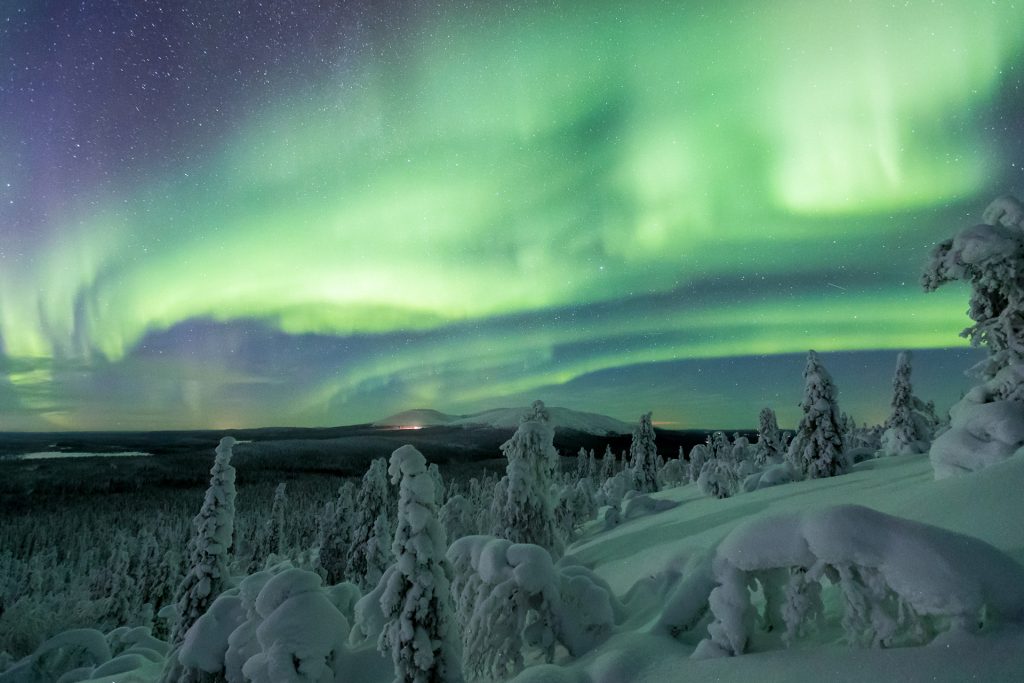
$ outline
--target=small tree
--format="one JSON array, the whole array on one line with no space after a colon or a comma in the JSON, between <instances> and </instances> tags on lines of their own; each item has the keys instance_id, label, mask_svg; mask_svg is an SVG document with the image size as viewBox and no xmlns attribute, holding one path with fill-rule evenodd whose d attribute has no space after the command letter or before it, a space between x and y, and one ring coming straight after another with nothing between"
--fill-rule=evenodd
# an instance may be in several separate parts
<instances>
[{"instance_id":1,"label":"small tree","mask_svg":"<svg viewBox=\"0 0 1024 683\"><path fill-rule=\"evenodd\" d=\"M235 438L223 437L218 445L214 464L210 472L211 478L200 512L193 520L194 535L190 544L190 567L176 593L176 604L177 619L170 636L170 643L176 646L182 642L187 631L225 588L228 577L228 551L232 544L234 523L235 479L235 470L230 464Z\"/></svg>"},{"instance_id":2,"label":"small tree","mask_svg":"<svg viewBox=\"0 0 1024 683\"><path fill-rule=\"evenodd\" d=\"M785 450L783 444L783 438L778 426L775 411L768 407L764 407L760 412L759 419L758 440L755 446L754 464L762 468L769 464L781 462L785 455Z\"/></svg>"},{"instance_id":3,"label":"small tree","mask_svg":"<svg viewBox=\"0 0 1024 683\"><path fill-rule=\"evenodd\" d=\"M606 445L606 449L602 458L599 479L601 483L614 476L616 468L616 460L615 455L611 449L610 445Z\"/></svg>"},{"instance_id":4,"label":"small tree","mask_svg":"<svg viewBox=\"0 0 1024 683\"><path fill-rule=\"evenodd\" d=\"M394 570L390 571L380 601L386 624L378 642L380 651L390 651L396 672L396 683L457 683L462 680L461 654L453 623L449 588L452 577L451 567L445 556L447 544L437 518L434 484L427 472L425 458L410 444L396 450L391 456L389 470L392 482L400 485L397 528L392 548L396 562Z\"/></svg>"},{"instance_id":5,"label":"small tree","mask_svg":"<svg viewBox=\"0 0 1024 683\"><path fill-rule=\"evenodd\" d=\"M642 493L658 491L657 475L659 467L659 462L655 439L655 434L652 424L652 413L648 412L641 416L639 426L634 430L630 450L630 467L633 485L636 490Z\"/></svg>"},{"instance_id":6,"label":"small tree","mask_svg":"<svg viewBox=\"0 0 1024 683\"><path fill-rule=\"evenodd\" d=\"M803 400L800 405L803 414L787 455L787 459L796 472L807 478L817 478L834 476L846 470L838 407L836 401L837 391L829 374L820 361L815 351L810 350L804 372L805 388Z\"/></svg>"},{"instance_id":7,"label":"small tree","mask_svg":"<svg viewBox=\"0 0 1024 683\"><path fill-rule=\"evenodd\" d=\"M285 510L287 502L286 491L286 484L282 482L278 484L275 490L269 518L258 529L252 548L252 552L248 569L248 574L262 569L267 559L272 555L283 555L283 547L285 516Z\"/></svg>"},{"instance_id":8,"label":"small tree","mask_svg":"<svg viewBox=\"0 0 1024 683\"><path fill-rule=\"evenodd\" d=\"M881 441L881 447L884 452L891 455L922 453L928 450L930 435L926 425L926 418L915 411L915 403L921 403L913 395L911 383L911 353L907 351L898 355L896 372L893 381L893 395L891 403L892 412L886 422Z\"/></svg>"}]
</instances>

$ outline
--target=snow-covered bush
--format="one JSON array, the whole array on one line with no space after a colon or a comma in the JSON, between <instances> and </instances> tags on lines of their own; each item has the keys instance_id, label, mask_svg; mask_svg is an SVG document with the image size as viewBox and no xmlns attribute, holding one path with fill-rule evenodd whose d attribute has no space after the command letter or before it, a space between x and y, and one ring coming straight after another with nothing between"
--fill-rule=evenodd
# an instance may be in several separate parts
<instances>
[{"instance_id":1,"label":"snow-covered bush","mask_svg":"<svg viewBox=\"0 0 1024 683\"><path fill-rule=\"evenodd\" d=\"M979 470L1024 452L1024 400L1002 400L1010 387L1024 387L1024 365L1012 365L1004 368L992 379L971 389L950 411L951 427L935 439L929 453L936 479L940 479Z\"/></svg>"},{"instance_id":2,"label":"snow-covered bush","mask_svg":"<svg viewBox=\"0 0 1024 683\"><path fill-rule=\"evenodd\" d=\"M50 638L43 643L31 654L16 662L9 668L0 674L0 683L50 683L73 671L80 673L90 672L111 659L111 650L103 633L94 629L75 629L65 631Z\"/></svg>"},{"instance_id":3,"label":"snow-covered bush","mask_svg":"<svg viewBox=\"0 0 1024 683\"><path fill-rule=\"evenodd\" d=\"M805 478L817 478L833 476L843 473L848 467L844 454L839 412L836 402L837 391L829 374L820 361L815 351L810 350L803 375L805 382L804 397L800 405L803 413L795 435L789 446L786 458L793 470Z\"/></svg>"},{"instance_id":4,"label":"snow-covered bush","mask_svg":"<svg viewBox=\"0 0 1024 683\"><path fill-rule=\"evenodd\" d=\"M575 657L593 648L609 635L621 608L607 585L585 567L574 565L556 568L549 553L541 547L530 544L513 544L506 540L485 536L467 536L454 542L447 552L456 576L452 584L462 631L465 670L468 675L489 680L505 678L521 670L526 652L534 652L550 661L557 644L562 644Z\"/></svg>"},{"instance_id":5,"label":"snow-covered bush","mask_svg":"<svg viewBox=\"0 0 1024 683\"><path fill-rule=\"evenodd\" d=\"M736 470L732 463L722 458L711 458L705 462L697 479L698 488L705 495L717 498L726 498L736 494L738 487Z\"/></svg>"},{"instance_id":6,"label":"snow-covered bush","mask_svg":"<svg viewBox=\"0 0 1024 683\"><path fill-rule=\"evenodd\" d=\"M787 463L781 463L767 467L763 470L752 474L743 479L741 487L743 492L750 492L795 481L799 479L795 474Z\"/></svg>"},{"instance_id":7,"label":"snow-covered bush","mask_svg":"<svg viewBox=\"0 0 1024 683\"><path fill-rule=\"evenodd\" d=\"M652 498L649 494L642 494L631 490L624 498L621 510L621 518L627 520L649 515L664 511L679 506L678 501Z\"/></svg>"},{"instance_id":8,"label":"snow-covered bush","mask_svg":"<svg viewBox=\"0 0 1024 683\"><path fill-rule=\"evenodd\" d=\"M461 655L451 608L449 588L453 572L446 556L446 539L437 518L434 480L429 475L423 455L411 445L405 445L392 453L388 470L392 483L400 485L397 527L393 544L395 567L388 575L379 601L385 622L378 644L380 651L390 651L396 674L396 680L411 683L447 682L456 683L462 680Z\"/></svg>"},{"instance_id":9,"label":"snow-covered bush","mask_svg":"<svg viewBox=\"0 0 1024 683\"><path fill-rule=\"evenodd\" d=\"M717 586L709 596L714 619L708 628L709 635L694 652L695 658L746 653L756 623L785 627L783 642L793 641L822 616L822 590L838 591L842 613L841 624L846 640L852 644L876 646L922 644L944 630L972 631L989 622L1024 623L1024 568L1000 551L977 539L850 504L754 519L734 529L718 546L713 565ZM751 601L749 586L759 585L765 599L762 614L758 615Z\"/></svg>"},{"instance_id":10,"label":"snow-covered bush","mask_svg":"<svg viewBox=\"0 0 1024 683\"><path fill-rule=\"evenodd\" d=\"M673 458L668 460L658 473L658 483L660 489L672 488L679 486L688 482L688 468L685 462L680 458Z\"/></svg>"},{"instance_id":11,"label":"snow-covered bush","mask_svg":"<svg viewBox=\"0 0 1024 683\"><path fill-rule=\"evenodd\" d=\"M697 482L705 463L709 457L709 452L707 444L697 444L691 450L689 458L689 480L693 482Z\"/></svg>"}]
</instances>

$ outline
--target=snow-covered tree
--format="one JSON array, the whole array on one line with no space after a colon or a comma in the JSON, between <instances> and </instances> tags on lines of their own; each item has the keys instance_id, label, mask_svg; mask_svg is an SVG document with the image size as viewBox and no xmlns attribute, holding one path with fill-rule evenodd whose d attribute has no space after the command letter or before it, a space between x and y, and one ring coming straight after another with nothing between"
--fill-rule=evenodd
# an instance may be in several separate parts
<instances>
[{"instance_id":1,"label":"snow-covered tree","mask_svg":"<svg viewBox=\"0 0 1024 683\"><path fill-rule=\"evenodd\" d=\"M469 500L460 493L449 497L441 508L439 514L439 520L445 531L446 538L453 541L466 535L471 535L476 533L477 524L475 516L479 514L479 510L474 510Z\"/></svg>"},{"instance_id":2,"label":"snow-covered tree","mask_svg":"<svg viewBox=\"0 0 1024 683\"><path fill-rule=\"evenodd\" d=\"M721 458L711 458L706 461L702 467L697 480L699 490L706 495L717 498L726 498L736 494L738 487L738 482L736 470L728 460Z\"/></svg>"},{"instance_id":3,"label":"snow-covered tree","mask_svg":"<svg viewBox=\"0 0 1024 683\"><path fill-rule=\"evenodd\" d=\"M785 455L782 435L778 427L776 415L773 409L766 407L760 411L759 417L758 440L755 446L754 463L759 467L764 467L771 464L780 463Z\"/></svg>"},{"instance_id":4,"label":"snow-covered tree","mask_svg":"<svg viewBox=\"0 0 1024 683\"><path fill-rule=\"evenodd\" d=\"M603 482L615 475L616 465L616 459L610 445L606 445L606 449L602 458L599 476L599 481Z\"/></svg>"},{"instance_id":5,"label":"snow-covered tree","mask_svg":"<svg viewBox=\"0 0 1024 683\"><path fill-rule=\"evenodd\" d=\"M223 437L216 449L215 461L210 473L210 482L200 512L193 520L194 535L190 544L190 567L176 593L176 605L177 619L169 637L172 645L180 644L188 630L226 587L228 578L228 551L232 544L235 508L235 469L230 464L235 438Z\"/></svg>"},{"instance_id":6,"label":"snow-covered tree","mask_svg":"<svg viewBox=\"0 0 1024 683\"><path fill-rule=\"evenodd\" d=\"M658 491L657 475L659 467L657 448L655 442L655 434L652 424L652 413L648 412L641 416L639 424L634 430L630 447L630 468L634 489L642 493Z\"/></svg>"},{"instance_id":7,"label":"snow-covered tree","mask_svg":"<svg viewBox=\"0 0 1024 683\"><path fill-rule=\"evenodd\" d=\"M970 285L971 293L968 314L975 324L962 331L962 336L969 338L973 346L983 346L988 352L988 358L973 369L982 380L992 380L1004 367L1024 362L1024 229L1021 203L1012 197L1004 196L992 202L983 214L983 224L963 229L952 238L939 243L932 251L921 280L924 291L933 291L947 282L962 281Z\"/></svg>"},{"instance_id":8,"label":"snow-covered tree","mask_svg":"<svg viewBox=\"0 0 1024 683\"><path fill-rule=\"evenodd\" d=\"M803 375L805 382L804 398L800 405L803 414L787 454L787 460L797 473L806 478L817 478L834 476L843 472L846 468L838 409L836 401L837 391L829 374L820 361L815 351L810 350Z\"/></svg>"},{"instance_id":9,"label":"snow-covered tree","mask_svg":"<svg viewBox=\"0 0 1024 683\"><path fill-rule=\"evenodd\" d=\"M690 481L697 482L705 463L709 458L709 450L707 444L696 444L691 450L689 458L689 475Z\"/></svg>"},{"instance_id":10,"label":"snow-covered tree","mask_svg":"<svg viewBox=\"0 0 1024 683\"><path fill-rule=\"evenodd\" d=\"M318 520L317 541L317 569L327 585L334 585L344 579L352 537L352 520L354 516L354 506L355 487L351 481L346 481L340 487L336 499L326 504Z\"/></svg>"},{"instance_id":11,"label":"snow-covered tree","mask_svg":"<svg viewBox=\"0 0 1024 683\"><path fill-rule=\"evenodd\" d=\"M437 517L434 484L427 472L426 462L420 451L406 444L392 453L388 472L393 483L399 484L398 524L392 548L396 562L394 570L389 572L380 601L386 624L378 642L379 650L391 652L397 683L457 683L462 680L460 648L451 611L450 583L452 578L451 567L445 555L447 543Z\"/></svg>"},{"instance_id":12,"label":"snow-covered tree","mask_svg":"<svg viewBox=\"0 0 1024 683\"><path fill-rule=\"evenodd\" d=\"M387 517L390 506L390 495L386 475L387 464L382 457L373 461L364 476L356 497L352 528L352 539L346 571L346 579L360 586L364 590L374 585L371 575L377 575L377 571L370 565L369 557L378 552L379 542L374 536L374 527L378 518L382 516ZM428 480L435 486L434 480L428 475Z\"/></svg>"},{"instance_id":13,"label":"snow-covered tree","mask_svg":"<svg viewBox=\"0 0 1024 683\"><path fill-rule=\"evenodd\" d=\"M1020 408L1024 400L1024 208L1016 198L1005 196L994 200L983 213L983 224L964 229L935 247L921 279L925 291L931 291L948 282L961 281L970 284L971 292L968 314L975 324L961 332L975 346L984 346L988 357L971 371L984 382L969 391L950 411L950 427L935 439L929 453L937 479L974 471L1009 458L1024 445L1024 411Z\"/></svg>"},{"instance_id":14,"label":"snow-covered tree","mask_svg":"<svg viewBox=\"0 0 1024 683\"><path fill-rule=\"evenodd\" d=\"M532 543L543 547L557 557L562 553L562 543L558 535L551 492L551 461L557 461L557 453L553 446L554 431L548 422L543 420L543 404L538 401L530 414L539 418L522 422L512 438L500 446L508 461L505 480L504 495L500 500L496 495L497 515L494 535L518 543Z\"/></svg>"},{"instance_id":15,"label":"snow-covered tree","mask_svg":"<svg viewBox=\"0 0 1024 683\"><path fill-rule=\"evenodd\" d=\"M263 524L259 526L252 546L252 551L247 573L252 573L261 569L266 561L270 556L283 554L284 544L285 509L287 504L286 484L282 482L275 489L270 515Z\"/></svg>"},{"instance_id":16,"label":"snow-covered tree","mask_svg":"<svg viewBox=\"0 0 1024 683\"><path fill-rule=\"evenodd\" d=\"M893 396L891 402L891 413L885 424L885 429L881 438L881 451L889 455L901 455L927 452L931 435L927 417L914 408L923 403L913 395L911 383L911 356L909 350L898 354L897 366L893 382Z\"/></svg>"}]
</instances>

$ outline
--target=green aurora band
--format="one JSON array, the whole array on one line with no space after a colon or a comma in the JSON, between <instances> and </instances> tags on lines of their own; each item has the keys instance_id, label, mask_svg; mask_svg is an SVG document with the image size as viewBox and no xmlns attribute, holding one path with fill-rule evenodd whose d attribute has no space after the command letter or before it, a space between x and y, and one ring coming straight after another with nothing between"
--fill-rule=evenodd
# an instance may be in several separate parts
<instances>
[{"instance_id":1,"label":"green aurora band","mask_svg":"<svg viewBox=\"0 0 1024 683\"><path fill-rule=\"evenodd\" d=\"M53 396L54 374L85 373L127 362L144 338L191 320L254 321L289 335L353 336L409 334L420 343L390 345L338 366L282 406L279 421L300 424L347 421L327 410L395 377L416 388L402 399L436 407L470 407L611 368L677 359L784 354L815 347L822 351L951 347L965 322L962 290L923 295L915 282L928 247L998 192L1009 164L986 121L1007 69L1021 58L1020 11L1010 3L859 3L729 2L697 10L651 3L627 11L598 5L488 11L488 20L459 12L415 20L386 55L362 55L333 81L287 93L257 109L190 169L135 184L50 218L49 240L31 258L0 272L0 332L7 387L27 417L14 425L74 427L122 424ZM154 410L151 423L202 426L246 415L162 416ZM566 310L605 305L611 313L570 321ZM531 322L500 329L485 322L519 317ZM653 310L639 303L659 295L676 299ZM205 382L250 381L214 373ZM558 358L557 348L580 345L570 358ZM373 405L348 421L378 416Z\"/></svg>"}]
</instances>

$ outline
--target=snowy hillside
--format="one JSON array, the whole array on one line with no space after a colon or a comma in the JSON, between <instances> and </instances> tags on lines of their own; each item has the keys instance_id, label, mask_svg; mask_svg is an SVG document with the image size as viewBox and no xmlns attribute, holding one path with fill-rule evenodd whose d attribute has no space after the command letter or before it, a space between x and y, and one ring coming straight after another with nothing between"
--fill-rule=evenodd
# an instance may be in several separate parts
<instances>
[{"instance_id":1,"label":"snowy hillside","mask_svg":"<svg viewBox=\"0 0 1024 683\"><path fill-rule=\"evenodd\" d=\"M374 427L411 428L415 428L447 425L460 418L460 416L446 414L432 409L412 409L395 414L373 423Z\"/></svg>"},{"instance_id":2,"label":"snowy hillside","mask_svg":"<svg viewBox=\"0 0 1024 683\"><path fill-rule=\"evenodd\" d=\"M416 409L402 412L375 422L374 426L385 427L406 428L440 426L460 426L468 428L487 428L513 430L517 428L523 415L529 409L525 407L501 408L465 416L454 416L430 409ZM600 436L616 434L630 434L634 428L628 423L603 415L557 407L548 407L551 423L555 429L568 429Z\"/></svg>"},{"instance_id":3,"label":"snowy hillside","mask_svg":"<svg viewBox=\"0 0 1024 683\"><path fill-rule=\"evenodd\" d=\"M703 603L714 581L708 573L716 548L720 558L746 549L750 560L799 551L784 520L803 520L826 531L826 542L837 548L853 548L850 534L865 537L855 562L876 568L893 585L910 580L910 601L921 599L929 585L943 587L937 610L963 599L1019 609L1024 588L1017 580L992 585L991 576L1024 577L1024 529L1019 491L1024 487L1024 458L1017 457L972 475L936 481L926 455L907 455L865 461L843 476L789 483L725 499L703 496L694 483L653 493L650 499L666 503L623 507L623 520L616 526L590 521L559 563L522 574L525 564L506 576L542 576L553 571L589 585L596 607L582 603L572 608L580 620L606 609L614 626L588 635L596 646L575 658L559 646L550 665L526 658L524 670L513 679L521 683L651 683L669 680L764 681L828 680L833 681L1024 681L1024 614L1011 614L975 633L970 623L961 631L937 616L940 635L928 644L902 647L872 647L848 643L843 635L850 614L835 585L822 589L824 610L817 623L788 648L774 632L759 632L740 656L704 659L692 656L711 630L706 613L690 627L678 626ZM347 646L336 644L355 680L384 683L393 677L389 665L370 640L361 641L354 626ZM134 646L147 655L114 659L103 671L118 672L118 681L156 682L163 664L163 643ZM300 593L327 617L336 614L324 598L336 603L351 619L350 583L323 592L316 581ZM474 557L496 550L486 537L467 537L458 545ZM834 525L837 510L867 515L870 524ZM346 619L332 616L340 632L329 640L345 641ZM957 569L974 563L976 574L958 576ZM356 605L356 623L373 623ZM301 628L315 642L316 623ZM299 572L288 568L272 586ZM0 681L23 681L11 670ZM563 583L562 601L573 597ZM722 607L712 596L711 604L716 614ZM990 606L987 621L997 615ZM89 681L111 680L99 675Z\"/></svg>"}]
</instances>

